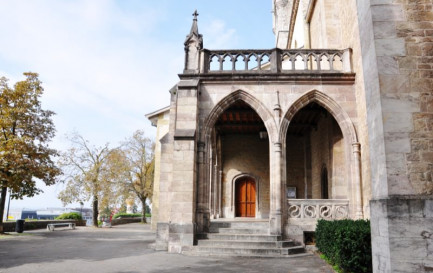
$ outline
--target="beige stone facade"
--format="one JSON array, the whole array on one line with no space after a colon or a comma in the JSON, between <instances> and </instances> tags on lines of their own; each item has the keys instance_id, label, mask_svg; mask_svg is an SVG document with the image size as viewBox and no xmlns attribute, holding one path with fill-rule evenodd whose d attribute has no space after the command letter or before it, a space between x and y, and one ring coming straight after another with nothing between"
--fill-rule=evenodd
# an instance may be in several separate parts
<instances>
[{"instance_id":1,"label":"beige stone facade","mask_svg":"<svg viewBox=\"0 0 433 273\"><path fill-rule=\"evenodd\" d=\"M208 50L203 48L203 37L198 33L197 17L185 42L185 66L179 82L171 91L168 132L165 136L160 135L161 155L158 177L159 210L157 218L157 248L177 253L194 244L196 234L206 232L212 219L238 217L245 206L239 195L241 181L250 180L254 189L252 218L269 220L269 233L303 241L304 231L314 231L316 219L371 218L374 272L428 272L432 269L433 185L432 177L433 163L433 50L433 13L431 0L372 0L358 1L336 0L274 0L274 32L276 36L276 48L267 50Z\"/></svg>"},{"instance_id":2,"label":"beige stone facade","mask_svg":"<svg viewBox=\"0 0 433 273\"><path fill-rule=\"evenodd\" d=\"M169 107L167 107L153 112L146 115L146 117L151 121L152 125L157 128L155 140L155 173L158 174L154 176L154 191L152 197L152 217L151 221L152 229L156 230L158 219L159 212L160 194L160 180L161 176L159 175L161 172L161 159L162 153L161 146L162 138L168 133L169 129Z\"/></svg>"}]
</instances>

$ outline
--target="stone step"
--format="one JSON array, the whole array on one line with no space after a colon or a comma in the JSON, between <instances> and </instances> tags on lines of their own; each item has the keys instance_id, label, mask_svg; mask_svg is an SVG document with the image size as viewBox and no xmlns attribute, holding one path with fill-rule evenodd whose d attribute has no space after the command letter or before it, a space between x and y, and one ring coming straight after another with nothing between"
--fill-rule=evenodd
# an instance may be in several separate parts
<instances>
[{"instance_id":1,"label":"stone step","mask_svg":"<svg viewBox=\"0 0 433 273\"><path fill-rule=\"evenodd\" d=\"M268 229L269 227L269 221L267 220L247 221L215 221L215 220L210 222L210 228L243 228L264 229Z\"/></svg>"},{"instance_id":2,"label":"stone step","mask_svg":"<svg viewBox=\"0 0 433 273\"><path fill-rule=\"evenodd\" d=\"M207 253L218 254L224 254L247 255L260 255L264 256L285 255L289 255L302 253L306 250L301 246L298 246L286 248L249 248L227 247L214 247L196 246L191 250L198 253L202 253L209 254Z\"/></svg>"},{"instance_id":3,"label":"stone step","mask_svg":"<svg viewBox=\"0 0 433 273\"><path fill-rule=\"evenodd\" d=\"M311 253L305 253L286 255L264 255L244 254L222 253L197 252L193 250L187 250L182 252L183 255L191 256L210 257L225 257L229 258L236 257L242 257L258 259L286 259L302 257L309 256L313 256L313 254Z\"/></svg>"},{"instance_id":4,"label":"stone step","mask_svg":"<svg viewBox=\"0 0 433 273\"><path fill-rule=\"evenodd\" d=\"M215 227L211 227L209 231L211 233L233 234L258 234L267 235L268 233L268 228L263 228L259 229L253 228L225 228Z\"/></svg>"},{"instance_id":5,"label":"stone step","mask_svg":"<svg viewBox=\"0 0 433 273\"><path fill-rule=\"evenodd\" d=\"M288 240L282 241L282 236L278 235L269 235L269 221L265 220L238 220L227 221L215 220L211 221L209 233L196 234L197 244L189 249L185 249L181 252L187 255L204 256L227 256L250 257L287 257L291 255L299 255L305 252L305 248L296 244L293 240Z\"/></svg>"},{"instance_id":6,"label":"stone step","mask_svg":"<svg viewBox=\"0 0 433 273\"><path fill-rule=\"evenodd\" d=\"M197 244L198 246L213 247L224 247L247 248L268 248L279 247L277 248L286 247L292 247L297 245L292 241L237 241L227 240L229 241L221 240L208 240L204 239L206 240L198 240Z\"/></svg>"},{"instance_id":7,"label":"stone step","mask_svg":"<svg viewBox=\"0 0 433 273\"><path fill-rule=\"evenodd\" d=\"M228 240L235 241L233 240L244 241L281 241L281 237L280 235L276 235L254 234L232 234L210 233L203 233L201 234L197 234L196 237L197 240L205 239L218 240Z\"/></svg>"}]
</instances>

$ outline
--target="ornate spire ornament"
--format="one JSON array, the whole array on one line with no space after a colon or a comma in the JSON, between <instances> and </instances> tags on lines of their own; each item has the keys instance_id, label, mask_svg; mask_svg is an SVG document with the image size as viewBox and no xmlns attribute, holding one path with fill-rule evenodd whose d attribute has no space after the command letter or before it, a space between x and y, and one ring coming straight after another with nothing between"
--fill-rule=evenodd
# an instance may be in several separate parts
<instances>
[{"instance_id":1,"label":"ornate spire ornament","mask_svg":"<svg viewBox=\"0 0 433 273\"><path fill-rule=\"evenodd\" d=\"M194 38L196 38L200 46L198 47L202 48L203 41L202 36L203 35L199 34L197 20L198 22L197 16L198 18L199 14L196 9L192 15L193 17L193 21L190 32L186 37L185 44L186 47L190 41Z\"/></svg>"},{"instance_id":2,"label":"ornate spire ornament","mask_svg":"<svg viewBox=\"0 0 433 273\"><path fill-rule=\"evenodd\" d=\"M193 14L193 21L190 32L186 37L184 44L185 56L185 60L184 73L196 73L199 71L200 61L200 52L203 48L203 39L201 34L199 34L198 27L197 18L199 14L196 9Z\"/></svg>"}]
</instances>

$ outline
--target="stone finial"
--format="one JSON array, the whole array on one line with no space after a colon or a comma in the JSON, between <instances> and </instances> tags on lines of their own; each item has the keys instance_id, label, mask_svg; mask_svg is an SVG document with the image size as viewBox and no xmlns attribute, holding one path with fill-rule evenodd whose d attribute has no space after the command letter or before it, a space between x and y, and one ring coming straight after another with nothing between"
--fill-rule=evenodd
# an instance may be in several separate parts
<instances>
[{"instance_id":1,"label":"stone finial","mask_svg":"<svg viewBox=\"0 0 433 273\"><path fill-rule=\"evenodd\" d=\"M196 9L192 15L194 16L194 19L193 20L197 21L197 18L199 15L197 11Z\"/></svg>"},{"instance_id":2,"label":"stone finial","mask_svg":"<svg viewBox=\"0 0 433 273\"><path fill-rule=\"evenodd\" d=\"M184 73L196 73L199 71L200 63L200 57L199 59L201 49L203 49L203 39L201 34L199 34L197 20L198 13L196 9L193 15L193 21L190 32L186 37L184 44L185 54L185 60Z\"/></svg>"},{"instance_id":3,"label":"stone finial","mask_svg":"<svg viewBox=\"0 0 433 273\"><path fill-rule=\"evenodd\" d=\"M185 46L187 46L189 42L195 38L202 48L202 43L203 43L202 39L202 35L200 33L199 35L198 26L197 20L198 21L197 16L198 18L199 14L196 9L192 15L194 17L190 32L186 37L185 44Z\"/></svg>"}]
</instances>

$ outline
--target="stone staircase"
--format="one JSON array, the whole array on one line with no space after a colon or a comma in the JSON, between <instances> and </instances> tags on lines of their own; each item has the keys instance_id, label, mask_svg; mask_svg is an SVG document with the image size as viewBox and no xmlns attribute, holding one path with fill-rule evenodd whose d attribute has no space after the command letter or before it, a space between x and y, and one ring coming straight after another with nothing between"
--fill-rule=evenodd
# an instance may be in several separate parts
<instances>
[{"instance_id":1,"label":"stone staircase","mask_svg":"<svg viewBox=\"0 0 433 273\"><path fill-rule=\"evenodd\" d=\"M304 247L296 244L293 240L282 240L281 236L273 235L268 234L269 220L226 220L217 220L212 220L210 226L210 232L196 235L197 241L197 245L183 251L184 254L198 256L235 256L258 257L287 257L291 255L306 253Z\"/></svg>"}]
</instances>

